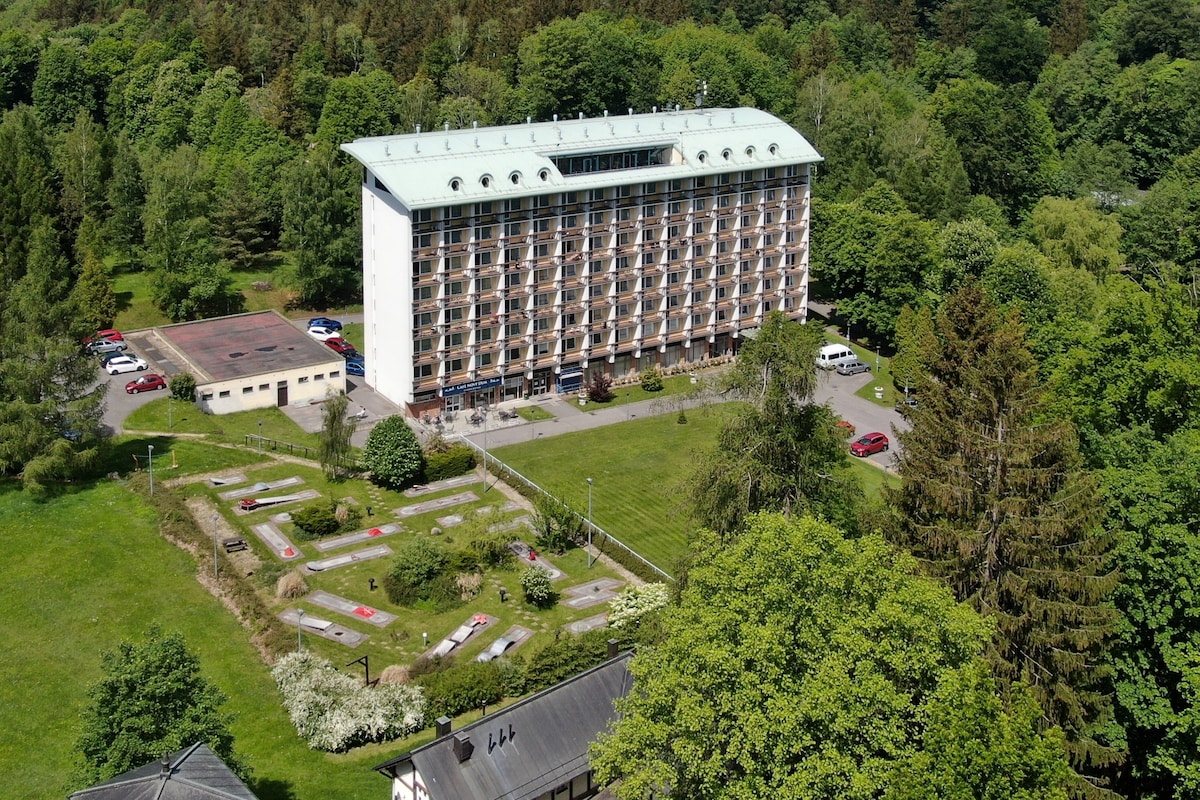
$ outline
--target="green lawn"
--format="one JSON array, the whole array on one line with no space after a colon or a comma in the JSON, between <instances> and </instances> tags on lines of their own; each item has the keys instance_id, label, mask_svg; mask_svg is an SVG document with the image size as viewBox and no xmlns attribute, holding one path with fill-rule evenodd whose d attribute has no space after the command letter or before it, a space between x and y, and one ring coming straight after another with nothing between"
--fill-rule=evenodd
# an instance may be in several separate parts
<instances>
[{"instance_id":1,"label":"green lawn","mask_svg":"<svg viewBox=\"0 0 1200 800\"><path fill-rule=\"evenodd\" d=\"M680 374L663 378L664 388L658 392L648 392L641 387L640 383L613 388L613 397L611 401L604 403L585 402L575 396L568 400L583 411L591 412L607 408L648 400L659 401L665 406L669 405L672 397L685 394L697 388L705 375L711 376L711 372L698 374L697 383L693 383L689 374Z\"/></svg>"},{"instance_id":2,"label":"green lawn","mask_svg":"<svg viewBox=\"0 0 1200 800\"><path fill-rule=\"evenodd\" d=\"M238 746L255 772L254 792L263 800L323 800L327 798L375 800L388 792L387 782L369 768L379 761L406 748L398 745L334 757L311 751L299 740L286 717L269 674L248 641L246 630L196 582L191 558L159 537L152 512L118 482L107 480L44 504L32 503L9 482L0 484L0 514L6 521L0 547L5 579L0 582L0 602L5 610L5 625L0 627L0 643L6 655L0 662L0 773L6 776L4 793L9 797L59 799L67 795L78 716L86 701L86 686L100 676L100 653L127 639L139 639L151 623L182 632L200 659L205 674L231 698L225 709L237 714L232 726Z\"/></svg>"},{"instance_id":3,"label":"green lawn","mask_svg":"<svg viewBox=\"0 0 1200 800\"><path fill-rule=\"evenodd\" d=\"M261 435L266 438L314 448L318 446L318 435L305 432L281 411L274 407L221 415L205 414L192 404L185 404L163 397L154 400L138 408L125 421L124 428L129 431L150 431L183 434L205 434L214 440L237 444L243 443L245 435Z\"/></svg>"},{"instance_id":4,"label":"green lawn","mask_svg":"<svg viewBox=\"0 0 1200 800\"><path fill-rule=\"evenodd\" d=\"M523 419L530 421L537 421L550 419L554 419L554 414L537 405L528 405L515 408L516 413Z\"/></svg>"},{"instance_id":5,"label":"green lawn","mask_svg":"<svg viewBox=\"0 0 1200 800\"><path fill-rule=\"evenodd\" d=\"M593 477L592 498L595 524L672 575L675 562L687 551L687 524L680 510L682 495L680 484L698 455L713 447L723 414L734 412L731 406L712 406L687 412L688 424L679 425L675 413L636 419L611 426L511 445L491 451L497 458L560 498L582 514L586 514L588 499L587 477ZM885 481L895 484L898 479L873 465L851 458L851 465L869 495L877 494Z\"/></svg>"}]
</instances>

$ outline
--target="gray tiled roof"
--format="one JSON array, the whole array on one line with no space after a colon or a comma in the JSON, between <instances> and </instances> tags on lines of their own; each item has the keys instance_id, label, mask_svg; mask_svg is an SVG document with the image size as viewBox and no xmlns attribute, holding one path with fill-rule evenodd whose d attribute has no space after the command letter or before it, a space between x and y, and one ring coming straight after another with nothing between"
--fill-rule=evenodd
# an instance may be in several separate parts
<instances>
[{"instance_id":1,"label":"gray tiled roof","mask_svg":"<svg viewBox=\"0 0 1200 800\"><path fill-rule=\"evenodd\" d=\"M614 701L628 694L631 678L627 668L632 654L626 653L505 709L500 710L405 755L375 767L389 776L407 771L409 764L415 767L433 800L529 800L588 770L588 747L615 717ZM470 757L461 764L455 754L455 737L468 736L474 749Z\"/></svg>"},{"instance_id":2,"label":"gray tiled roof","mask_svg":"<svg viewBox=\"0 0 1200 800\"><path fill-rule=\"evenodd\" d=\"M196 744L165 758L163 762L155 762L125 773L98 785L72 794L70 800L258 800L245 785L206 744Z\"/></svg>"}]
</instances>

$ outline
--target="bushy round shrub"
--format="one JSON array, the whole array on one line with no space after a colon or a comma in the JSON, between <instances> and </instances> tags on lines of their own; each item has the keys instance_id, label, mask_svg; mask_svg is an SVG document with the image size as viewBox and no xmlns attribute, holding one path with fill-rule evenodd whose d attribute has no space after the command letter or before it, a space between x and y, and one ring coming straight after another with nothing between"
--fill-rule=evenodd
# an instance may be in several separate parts
<instances>
[{"instance_id":1,"label":"bushy round shrub","mask_svg":"<svg viewBox=\"0 0 1200 800\"><path fill-rule=\"evenodd\" d=\"M642 372L640 376L640 385L643 390L649 392L658 392L663 390L664 386L662 374L657 368L651 368Z\"/></svg>"},{"instance_id":2,"label":"bushy round shrub","mask_svg":"<svg viewBox=\"0 0 1200 800\"><path fill-rule=\"evenodd\" d=\"M424 468L424 456L415 434L402 416L392 416L378 423L369 434L362 458L362 464L371 474L371 480L380 485L395 489L402 489L413 484L422 475Z\"/></svg>"},{"instance_id":3,"label":"bushy round shrub","mask_svg":"<svg viewBox=\"0 0 1200 800\"><path fill-rule=\"evenodd\" d=\"M666 606L669 601L669 588L663 583L648 583L640 585L627 587L609 603L608 626L615 629L628 625L635 625L645 616L656 610Z\"/></svg>"},{"instance_id":4,"label":"bushy round shrub","mask_svg":"<svg viewBox=\"0 0 1200 800\"><path fill-rule=\"evenodd\" d=\"M383 581L385 591L390 601L398 605L411 606L420 600L429 599L434 592L433 581L446 570L449 560L448 554L431 540L418 537L403 542L396 547L396 555Z\"/></svg>"},{"instance_id":5,"label":"bushy round shrub","mask_svg":"<svg viewBox=\"0 0 1200 800\"><path fill-rule=\"evenodd\" d=\"M174 399L189 403L194 402L195 398L196 381L194 376L187 372L181 372L171 378L169 385L169 390L171 395Z\"/></svg>"},{"instance_id":6,"label":"bushy round shrub","mask_svg":"<svg viewBox=\"0 0 1200 800\"><path fill-rule=\"evenodd\" d=\"M521 576L521 583L526 601L539 608L548 608L554 605L557 597L552 585L550 573L538 564L528 568Z\"/></svg>"},{"instance_id":7,"label":"bushy round shrub","mask_svg":"<svg viewBox=\"0 0 1200 800\"><path fill-rule=\"evenodd\" d=\"M304 540L311 540L331 535L337 532L341 527L334 510L326 504L320 503L303 507L292 513L291 520L296 527L297 538Z\"/></svg>"}]
</instances>

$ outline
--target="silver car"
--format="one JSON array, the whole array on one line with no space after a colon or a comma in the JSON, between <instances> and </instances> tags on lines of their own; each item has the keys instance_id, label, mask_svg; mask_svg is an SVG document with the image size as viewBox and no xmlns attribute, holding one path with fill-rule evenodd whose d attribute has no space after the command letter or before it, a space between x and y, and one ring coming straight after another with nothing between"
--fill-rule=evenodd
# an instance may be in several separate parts
<instances>
[{"instance_id":1,"label":"silver car","mask_svg":"<svg viewBox=\"0 0 1200 800\"><path fill-rule=\"evenodd\" d=\"M148 367L148 362L135 356L127 355L120 355L109 360L105 363L104 368L110 375L116 375L122 373L137 371L145 371Z\"/></svg>"},{"instance_id":2,"label":"silver car","mask_svg":"<svg viewBox=\"0 0 1200 800\"><path fill-rule=\"evenodd\" d=\"M127 349L127 344L122 340L99 339L89 342L86 348L89 354L96 355L117 352L121 352Z\"/></svg>"},{"instance_id":3,"label":"silver car","mask_svg":"<svg viewBox=\"0 0 1200 800\"><path fill-rule=\"evenodd\" d=\"M871 366L860 360L850 362L840 365L836 368L836 372L841 375L850 375L871 371Z\"/></svg>"}]
</instances>

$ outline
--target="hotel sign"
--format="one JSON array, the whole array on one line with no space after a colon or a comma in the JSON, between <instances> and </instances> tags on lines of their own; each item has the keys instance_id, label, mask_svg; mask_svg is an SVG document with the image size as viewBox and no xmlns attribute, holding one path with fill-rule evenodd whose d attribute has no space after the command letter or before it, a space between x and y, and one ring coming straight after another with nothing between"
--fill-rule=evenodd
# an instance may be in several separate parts
<instances>
[{"instance_id":1,"label":"hotel sign","mask_svg":"<svg viewBox=\"0 0 1200 800\"><path fill-rule=\"evenodd\" d=\"M440 393L442 397L454 396L470 392L485 390L496 387L501 385L503 380L500 376L490 378L477 380L442 389Z\"/></svg>"}]
</instances>

